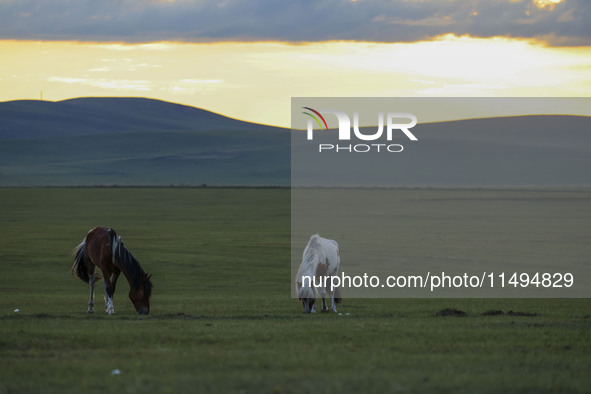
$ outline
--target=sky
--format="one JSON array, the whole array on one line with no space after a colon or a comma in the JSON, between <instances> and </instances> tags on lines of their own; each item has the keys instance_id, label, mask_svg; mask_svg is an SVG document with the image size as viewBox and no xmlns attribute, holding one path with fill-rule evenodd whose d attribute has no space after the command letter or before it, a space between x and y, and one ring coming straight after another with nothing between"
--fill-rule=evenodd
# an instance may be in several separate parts
<instances>
[{"instance_id":1,"label":"sky","mask_svg":"<svg viewBox=\"0 0 591 394\"><path fill-rule=\"evenodd\" d=\"M290 97L590 97L591 90L591 1L585 0L248 0L206 1L202 0L0 0L0 101L28 99L60 100L84 96L133 96L148 97L195 106L240 119L279 126L290 126Z\"/></svg>"}]
</instances>

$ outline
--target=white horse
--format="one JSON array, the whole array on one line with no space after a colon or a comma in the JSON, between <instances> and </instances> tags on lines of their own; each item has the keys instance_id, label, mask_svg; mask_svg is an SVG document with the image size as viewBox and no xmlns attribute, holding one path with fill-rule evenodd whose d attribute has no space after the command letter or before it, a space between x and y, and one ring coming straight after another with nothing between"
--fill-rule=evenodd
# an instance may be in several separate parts
<instances>
[{"instance_id":1,"label":"white horse","mask_svg":"<svg viewBox=\"0 0 591 394\"><path fill-rule=\"evenodd\" d=\"M338 245L336 241L323 238L316 234L310 237L310 239L303 253L303 258L296 277L296 289L298 298L302 302L304 309L304 313L315 313L315 302L318 292L322 298L322 312L329 312L325 299L327 290L331 297L331 310L337 313L335 303L340 303L341 299L339 295L338 288L332 288L332 283L331 278L338 275L340 260Z\"/></svg>"}]
</instances>

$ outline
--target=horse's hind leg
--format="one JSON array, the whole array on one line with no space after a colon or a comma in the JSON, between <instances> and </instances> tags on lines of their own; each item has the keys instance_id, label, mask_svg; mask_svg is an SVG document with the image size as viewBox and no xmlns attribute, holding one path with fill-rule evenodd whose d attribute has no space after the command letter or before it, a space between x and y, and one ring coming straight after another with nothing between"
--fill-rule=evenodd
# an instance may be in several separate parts
<instances>
[{"instance_id":1,"label":"horse's hind leg","mask_svg":"<svg viewBox=\"0 0 591 394\"><path fill-rule=\"evenodd\" d=\"M322 308L321 312L323 312L324 313L329 311L329 310L326 303L325 297L323 295L322 300Z\"/></svg>"},{"instance_id":2,"label":"horse's hind leg","mask_svg":"<svg viewBox=\"0 0 591 394\"><path fill-rule=\"evenodd\" d=\"M336 313L337 311L334 296L334 291L331 295L331 310Z\"/></svg>"},{"instance_id":3,"label":"horse's hind leg","mask_svg":"<svg viewBox=\"0 0 591 394\"><path fill-rule=\"evenodd\" d=\"M96 281L96 277L94 274L90 274L92 275L89 275L90 298L88 304L88 308L87 313L94 313L94 289Z\"/></svg>"}]
</instances>

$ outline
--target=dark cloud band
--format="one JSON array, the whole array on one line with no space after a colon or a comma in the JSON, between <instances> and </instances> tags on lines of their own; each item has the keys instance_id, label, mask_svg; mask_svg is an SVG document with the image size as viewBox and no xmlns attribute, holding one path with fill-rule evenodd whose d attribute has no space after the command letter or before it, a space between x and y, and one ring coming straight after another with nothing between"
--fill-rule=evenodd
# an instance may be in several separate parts
<instances>
[{"instance_id":1,"label":"dark cloud band","mask_svg":"<svg viewBox=\"0 0 591 394\"><path fill-rule=\"evenodd\" d=\"M476 37L489 37L498 36L542 39L553 45L591 45L591 0L564 0L557 4L545 7L537 6L534 0L337 0L294 1L290 0L235 0L215 1L197 0L153 1L141 0L104 0L100 1L78 0L0 0L0 39L26 39L137 42L172 41L203 42L228 41L280 41L297 42L339 40L349 40L387 42L410 42L428 39L442 34L469 35Z\"/></svg>"}]
</instances>

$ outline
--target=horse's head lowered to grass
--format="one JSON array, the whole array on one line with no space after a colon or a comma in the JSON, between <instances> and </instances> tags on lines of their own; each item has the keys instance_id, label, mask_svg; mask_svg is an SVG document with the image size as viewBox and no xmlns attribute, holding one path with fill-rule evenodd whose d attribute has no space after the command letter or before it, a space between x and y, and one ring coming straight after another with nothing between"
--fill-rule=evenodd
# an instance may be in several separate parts
<instances>
[{"instance_id":1,"label":"horse's head lowered to grass","mask_svg":"<svg viewBox=\"0 0 591 394\"><path fill-rule=\"evenodd\" d=\"M150 280L151 276L152 275L144 274L141 279L140 284L137 288L130 287L129 293L129 297L139 315L145 315L149 314L150 310L150 300L152 289L152 284Z\"/></svg>"},{"instance_id":2,"label":"horse's head lowered to grass","mask_svg":"<svg viewBox=\"0 0 591 394\"><path fill-rule=\"evenodd\" d=\"M303 313L315 313L315 306L316 294L315 290L311 287L301 287L301 283L299 282L297 283L298 299L302 302L303 306Z\"/></svg>"}]
</instances>

